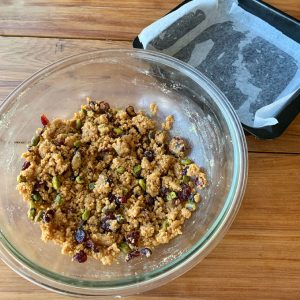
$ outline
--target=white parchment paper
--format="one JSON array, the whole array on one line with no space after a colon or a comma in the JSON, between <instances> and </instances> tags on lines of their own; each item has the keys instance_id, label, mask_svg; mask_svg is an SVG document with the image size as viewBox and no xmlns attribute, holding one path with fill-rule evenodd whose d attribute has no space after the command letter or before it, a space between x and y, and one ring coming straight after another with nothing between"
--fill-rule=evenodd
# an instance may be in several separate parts
<instances>
[{"instance_id":1,"label":"white parchment paper","mask_svg":"<svg viewBox=\"0 0 300 300\"><path fill-rule=\"evenodd\" d=\"M290 100L300 87L300 45L267 23L242 9L235 0L193 0L144 29L139 36L144 48L163 52L189 63L207 76L222 90L234 107L243 123L253 127L260 127L277 124L275 117Z\"/></svg>"}]
</instances>

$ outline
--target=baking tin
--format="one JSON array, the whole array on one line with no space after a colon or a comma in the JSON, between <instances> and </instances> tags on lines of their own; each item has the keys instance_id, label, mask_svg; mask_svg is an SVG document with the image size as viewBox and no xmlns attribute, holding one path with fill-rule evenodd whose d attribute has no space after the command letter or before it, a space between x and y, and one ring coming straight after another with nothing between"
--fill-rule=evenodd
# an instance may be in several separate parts
<instances>
[{"instance_id":1,"label":"baking tin","mask_svg":"<svg viewBox=\"0 0 300 300\"><path fill-rule=\"evenodd\" d=\"M252 14L260 18L295 41L300 44L300 21L273 7L261 1L255 0L239 0L238 2L240 7ZM276 125L260 127L261 128L256 128L248 126L242 123L245 132L253 135L258 138L265 139L272 139L280 136L289 125L295 118L300 111L300 89L298 89L291 98L289 102L275 117L278 121ZM144 48L138 37L136 37L133 42L133 48ZM192 0L186 0L169 12L170 13L178 9L185 4Z\"/></svg>"}]
</instances>

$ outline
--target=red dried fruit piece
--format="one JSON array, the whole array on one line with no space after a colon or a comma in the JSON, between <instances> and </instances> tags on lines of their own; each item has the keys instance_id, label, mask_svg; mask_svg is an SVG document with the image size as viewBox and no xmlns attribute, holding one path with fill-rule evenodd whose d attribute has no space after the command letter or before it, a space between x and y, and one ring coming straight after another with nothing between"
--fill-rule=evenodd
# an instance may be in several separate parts
<instances>
[{"instance_id":1,"label":"red dried fruit piece","mask_svg":"<svg viewBox=\"0 0 300 300\"><path fill-rule=\"evenodd\" d=\"M99 104L99 106L100 112L105 113L109 111L110 107L110 106L107 102L103 101L102 100Z\"/></svg>"},{"instance_id":2,"label":"red dried fruit piece","mask_svg":"<svg viewBox=\"0 0 300 300\"><path fill-rule=\"evenodd\" d=\"M149 150L148 150L144 152L144 156L151 162L153 161L155 156L153 151Z\"/></svg>"},{"instance_id":3,"label":"red dried fruit piece","mask_svg":"<svg viewBox=\"0 0 300 300\"><path fill-rule=\"evenodd\" d=\"M22 170L25 170L30 167L30 162L29 161L25 161L22 166Z\"/></svg>"},{"instance_id":4,"label":"red dried fruit piece","mask_svg":"<svg viewBox=\"0 0 300 300\"><path fill-rule=\"evenodd\" d=\"M48 125L49 121L47 117L43 114L42 116L41 114L41 122L43 126L44 126Z\"/></svg>"},{"instance_id":5,"label":"red dried fruit piece","mask_svg":"<svg viewBox=\"0 0 300 300\"><path fill-rule=\"evenodd\" d=\"M87 240L86 243L86 248L89 249L94 252L97 253L99 252L99 249L98 248L92 240Z\"/></svg>"},{"instance_id":6,"label":"red dried fruit piece","mask_svg":"<svg viewBox=\"0 0 300 300\"><path fill-rule=\"evenodd\" d=\"M153 206L155 203L155 198L151 197L148 193L145 198L145 204L148 206Z\"/></svg>"},{"instance_id":7,"label":"red dried fruit piece","mask_svg":"<svg viewBox=\"0 0 300 300\"><path fill-rule=\"evenodd\" d=\"M164 197L168 194L169 190L168 188L164 187L163 186L160 190L160 194L163 198Z\"/></svg>"},{"instance_id":8,"label":"red dried fruit piece","mask_svg":"<svg viewBox=\"0 0 300 300\"><path fill-rule=\"evenodd\" d=\"M115 200L116 205L118 205L122 204L127 203L127 197L126 196L122 196L120 197L116 197Z\"/></svg>"},{"instance_id":9,"label":"red dried fruit piece","mask_svg":"<svg viewBox=\"0 0 300 300\"><path fill-rule=\"evenodd\" d=\"M75 255L73 257L73 261L77 261L79 263L84 263L87 259L87 254L82 250L78 251L80 252L75 253Z\"/></svg>"},{"instance_id":10,"label":"red dried fruit piece","mask_svg":"<svg viewBox=\"0 0 300 300\"><path fill-rule=\"evenodd\" d=\"M128 233L126 237L126 242L133 245L137 245L140 235L138 231L133 231L129 233Z\"/></svg>"},{"instance_id":11,"label":"red dried fruit piece","mask_svg":"<svg viewBox=\"0 0 300 300\"><path fill-rule=\"evenodd\" d=\"M111 232L110 224L112 220L115 220L116 218L114 214L111 213L109 214L103 218L100 222L100 226L101 230L105 233L106 232Z\"/></svg>"},{"instance_id":12,"label":"red dried fruit piece","mask_svg":"<svg viewBox=\"0 0 300 300\"><path fill-rule=\"evenodd\" d=\"M181 174L184 175L182 176L187 175L187 171L188 169L186 166L182 171Z\"/></svg>"},{"instance_id":13,"label":"red dried fruit piece","mask_svg":"<svg viewBox=\"0 0 300 300\"><path fill-rule=\"evenodd\" d=\"M191 192L191 188L190 186L186 184L182 184L182 190L178 193L178 197L179 199L184 201L188 200L189 196L190 198Z\"/></svg>"},{"instance_id":14,"label":"red dried fruit piece","mask_svg":"<svg viewBox=\"0 0 300 300\"><path fill-rule=\"evenodd\" d=\"M135 111L133 106L128 106L126 109L126 113L131 117L135 117L136 115Z\"/></svg>"},{"instance_id":15,"label":"red dried fruit piece","mask_svg":"<svg viewBox=\"0 0 300 300\"><path fill-rule=\"evenodd\" d=\"M127 254L125 259L126 261L127 262L134 258L141 256L141 252L139 250L135 250Z\"/></svg>"},{"instance_id":16,"label":"red dried fruit piece","mask_svg":"<svg viewBox=\"0 0 300 300\"><path fill-rule=\"evenodd\" d=\"M44 223L48 223L52 220L55 215L55 211L51 209L50 209L46 211L43 217L43 221Z\"/></svg>"}]
</instances>

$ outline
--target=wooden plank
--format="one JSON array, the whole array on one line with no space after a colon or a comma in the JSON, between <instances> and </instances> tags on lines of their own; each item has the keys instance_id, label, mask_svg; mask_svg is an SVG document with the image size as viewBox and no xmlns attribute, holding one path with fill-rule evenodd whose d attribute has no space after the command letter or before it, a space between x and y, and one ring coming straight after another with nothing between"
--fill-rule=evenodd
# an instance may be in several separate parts
<instances>
[{"instance_id":1,"label":"wooden plank","mask_svg":"<svg viewBox=\"0 0 300 300\"><path fill-rule=\"evenodd\" d=\"M290 15L299 20L300 20L300 1L294 0L266 0L263 2L265 2Z\"/></svg>"},{"instance_id":2,"label":"wooden plank","mask_svg":"<svg viewBox=\"0 0 300 300\"><path fill-rule=\"evenodd\" d=\"M150 24L155 20L163 16L169 10L163 9L120 8L118 7L81 7L77 6L67 7L49 7L45 8L40 6L25 6L21 4L24 2L15 2L14 5L7 6L5 5L0 8L0 35L19 36L59 37L78 38L125 40L132 40L142 29Z\"/></svg>"},{"instance_id":3,"label":"wooden plank","mask_svg":"<svg viewBox=\"0 0 300 300\"><path fill-rule=\"evenodd\" d=\"M129 42L115 42L107 41L85 40L75 40L69 39L65 40L61 39L37 38L21 38L0 37L0 102L16 87L24 80L37 71L58 60L69 56L89 51L93 51L101 49L114 48L127 48L132 46Z\"/></svg>"},{"instance_id":4,"label":"wooden plank","mask_svg":"<svg viewBox=\"0 0 300 300\"><path fill-rule=\"evenodd\" d=\"M24 80L40 69L55 61L68 56L84 52L107 48L131 48L131 42L117 42L89 40L56 39L50 38L0 37L0 102L16 87ZM271 141L258 140L251 136L247 136L249 151L266 152L300 153L300 114L281 138Z\"/></svg>"},{"instance_id":5,"label":"wooden plank","mask_svg":"<svg viewBox=\"0 0 300 300\"><path fill-rule=\"evenodd\" d=\"M180 1L176 0L161 1L157 0L147 1L146 0L140 1L136 0L128 1L101 1L91 0L87 1L79 0L66 1L60 0L51 1L43 0L39 1L35 0L25 1L9 0L0 3L0 35L13 36L32 36L47 37L95 39L132 40L142 29L163 16L172 8L176 6ZM300 19L300 3L294 0L288 0L289 5L285 0L268 0L267 2L280 8L284 8L286 12Z\"/></svg>"},{"instance_id":6,"label":"wooden plank","mask_svg":"<svg viewBox=\"0 0 300 300\"><path fill-rule=\"evenodd\" d=\"M163 299L293 299L299 299L300 291L300 230L300 208L299 204L300 184L300 175L299 171L300 161L300 155L250 153L250 163L248 187L240 210L231 228L223 240L204 261L181 277L166 285L138 296L129 297L134 300ZM0 293L2 299L50 299L65 299L46 291L27 282L0 263Z\"/></svg>"},{"instance_id":7,"label":"wooden plank","mask_svg":"<svg viewBox=\"0 0 300 300\"><path fill-rule=\"evenodd\" d=\"M52 1L44 0L27 0L22 4L26 6L55 7L70 7L74 6L81 7L111 7L124 8L157 9L166 9L170 10L182 2L182 0L163 0L165 1L157 0L146 1L138 0L113 0L115 1L107 0L67 0L69 1L63 0L50 0ZM14 2L12 0L11 5L14 5Z\"/></svg>"}]
</instances>

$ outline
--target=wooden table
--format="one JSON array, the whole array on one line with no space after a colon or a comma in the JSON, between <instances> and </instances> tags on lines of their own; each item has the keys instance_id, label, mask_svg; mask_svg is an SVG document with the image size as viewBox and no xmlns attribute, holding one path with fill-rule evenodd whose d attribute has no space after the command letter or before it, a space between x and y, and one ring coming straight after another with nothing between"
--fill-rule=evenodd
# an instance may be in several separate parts
<instances>
[{"instance_id":1,"label":"wooden table","mask_svg":"<svg viewBox=\"0 0 300 300\"><path fill-rule=\"evenodd\" d=\"M241 208L231 228L224 239L204 261L181 277L166 285L131 299L221 299L300 299L300 114L281 138L271 141L261 141L247 136L249 151L249 177L247 189ZM131 40L146 26L182 1L178 0L26 0L1 0L0 5L0 99L2 99L26 78L39 69L57 60L70 55L103 48L131 47ZM11 299L64 299L64 297L56 295L30 283L17 275L1 262L0 267L0 299L6 300ZM267 2L300 19L300 0L268 0Z\"/></svg>"}]
</instances>

